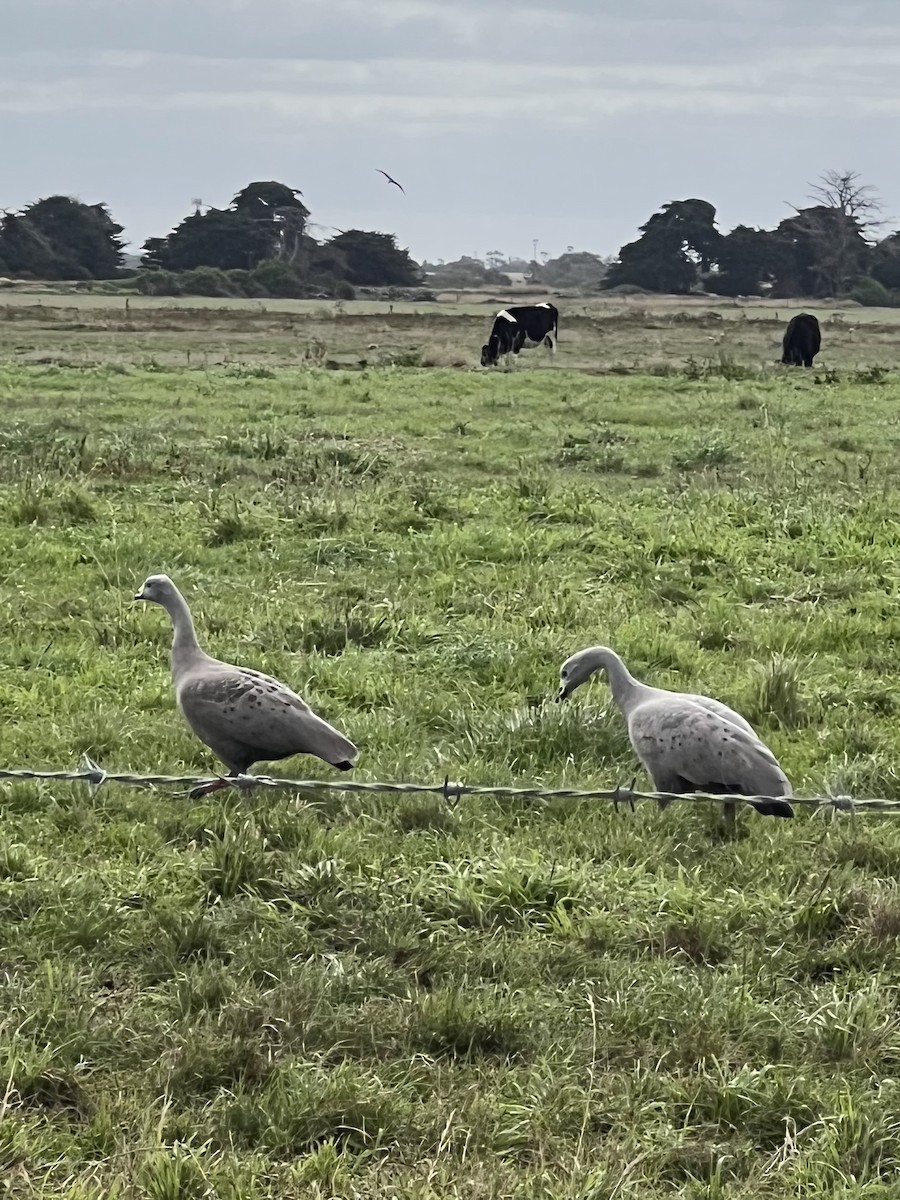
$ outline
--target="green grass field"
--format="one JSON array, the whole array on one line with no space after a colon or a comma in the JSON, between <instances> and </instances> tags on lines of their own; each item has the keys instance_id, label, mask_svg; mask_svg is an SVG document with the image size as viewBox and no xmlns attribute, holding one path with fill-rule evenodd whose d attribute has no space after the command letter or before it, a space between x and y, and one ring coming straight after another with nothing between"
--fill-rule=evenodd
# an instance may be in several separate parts
<instances>
[{"instance_id":1,"label":"green grass field","mask_svg":"<svg viewBox=\"0 0 900 1200\"><path fill-rule=\"evenodd\" d=\"M785 315L741 319L734 338L716 342L722 317L593 312L564 323L556 367L527 352L515 373L471 371L490 315L170 309L0 309L1 767L75 767L85 751L109 769L209 774L220 765L180 722L170 689L167 615L130 602L146 574L165 570L185 590L207 649L288 680L362 748L356 779L589 787L628 782L636 771L623 725L600 678L565 707L552 704L561 659L589 643L609 643L647 681L713 694L744 711L778 754L800 796L833 791L900 799L900 688L897 684L900 564L900 338L887 318L827 322L820 370L773 367ZM0 792L0 1193L16 1197L620 1200L895 1196L900 1159L900 829L891 817L810 814L782 823L742 810L732 838L713 806L639 804L633 814L598 802L227 792L196 802L176 793L67 783L4 783ZM270 769L290 777L335 778L322 763L297 758Z\"/></svg>"}]
</instances>

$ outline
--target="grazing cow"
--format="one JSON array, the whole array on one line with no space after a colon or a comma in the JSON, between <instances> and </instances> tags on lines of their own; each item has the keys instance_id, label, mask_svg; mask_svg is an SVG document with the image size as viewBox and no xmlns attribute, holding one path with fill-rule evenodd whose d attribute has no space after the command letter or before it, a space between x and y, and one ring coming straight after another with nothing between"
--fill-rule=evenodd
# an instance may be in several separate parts
<instances>
[{"instance_id":1,"label":"grazing cow","mask_svg":"<svg viewBox=\"0 0 900 1200\"><path fill-rule=\"evenodd\" d=\"M820 327L817 318L812 314L800 313L790 319L783 340L783 352L781 363L791 365L801 365L812 368L814 358L820 349L821 343Z\"/></svg>"},{"instance_id":2,"label":"grazing cow","mask_svg":"<svg viewBox=\"0 0 900 1200\"><path fill-rule=\"evenodd\" d=\"M501 356L518 355L521 349L545 345L551 358L555 351L555 343L558 336L558 309L547 301L536 305L512 307L500 311L495 318L488 342L482 347L481 366L497 365Z\"/></svg>"}]
</instances>

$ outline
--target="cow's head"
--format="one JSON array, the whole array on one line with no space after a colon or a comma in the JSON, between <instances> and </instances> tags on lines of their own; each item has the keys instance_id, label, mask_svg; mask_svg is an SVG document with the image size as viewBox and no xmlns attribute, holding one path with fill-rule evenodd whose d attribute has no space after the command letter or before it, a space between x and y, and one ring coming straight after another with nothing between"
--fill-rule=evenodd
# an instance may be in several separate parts
<instances>
[{"instance_id":1,"label":"cow's head","mask_svg":"<svg viewBox=\"0 0 900 1200\"><path fill-rule=\"evenodd\" d=\"M491 336L489 343L482 346L481 355L481 366L486 367L496 364L499 360L499 339L495 336Z\"/></svg>"}]
</instances>

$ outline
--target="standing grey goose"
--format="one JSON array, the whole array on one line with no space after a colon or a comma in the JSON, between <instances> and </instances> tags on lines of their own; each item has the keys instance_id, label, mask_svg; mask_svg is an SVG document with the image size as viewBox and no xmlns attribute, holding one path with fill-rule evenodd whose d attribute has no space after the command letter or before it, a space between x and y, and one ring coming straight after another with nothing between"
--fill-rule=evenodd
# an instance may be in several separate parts
<instances>
[{"instance_id":1,"label":"standing grey goose","mask_svg":"<svg viewBox=\"0 0 900 1200\"><path fill-rule=\"evenodd\" d=\"M598 646L585 649L569 657L560 668L560 688L556 699L563 700L600 668L605 670L614 701L626 719L630 741L637 756L652 779L655 791L677 793L700 792L717 795L791 797L791 785L773 754L742 716L720 702L702 695L674 692L646 685L634 679L619 656L608 647ZM786 800L774 799L753 805L764 816L793 817L793 808ZM734 805L725 804L726 817L733 817ZM669 801L659 801L661 809Z\"/></svg>"},{"instance_id":2,"label":"standing grey goose","mask_svg":"<svg viewBox=\"0 0 900 1200\"><path fill-rule=\"evenodd\" d=\"M353 768L358 752L353 743L310 709L306 702L286 685L258 671L229 664L206 654L198 643L190 610L182 594L168 576L160 574L148 577L134 599L160 604L170 615L174 629L170 660L177 705L195 734L225 762L232 777L244 773L257 761L283 759L302 752L314 755L343 771ZM194 795L206 794L228 785L225 778L196 789Z\"/></svg>"}]
</instances>

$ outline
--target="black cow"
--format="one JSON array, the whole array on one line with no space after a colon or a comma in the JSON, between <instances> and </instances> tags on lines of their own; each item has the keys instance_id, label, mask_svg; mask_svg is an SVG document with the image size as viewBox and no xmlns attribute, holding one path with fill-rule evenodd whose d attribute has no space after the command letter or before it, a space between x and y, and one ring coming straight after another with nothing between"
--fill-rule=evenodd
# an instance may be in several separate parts
<instances>
[{"instance_id":1,"label":"black cow","mask_svg":"<svg viewBox=\"0 0 900 1200\"><path fill-rule=\"evenodd\" d=\"M783 338L783 352L781 363L791 365L801 365L812 368L814 358L820 349L821 343L820 327L817 319L813 314L801 313L791 318Z\"/></svg>"},{"instance_id":2,"label":"black cow","mask_svg":"<svg viewBox=\"0 0 900 1200\"><path fill-rule=\"evenodd\" d=\"M544 344L551 358L555 351L555 343L558 336L558 309L547 301L536 305L511 307L500 311L495 318L488 341L481 349L481 366L497 365L501 356L517 355L522 348L531 348Z\"/></svg>"}]
</instances>

